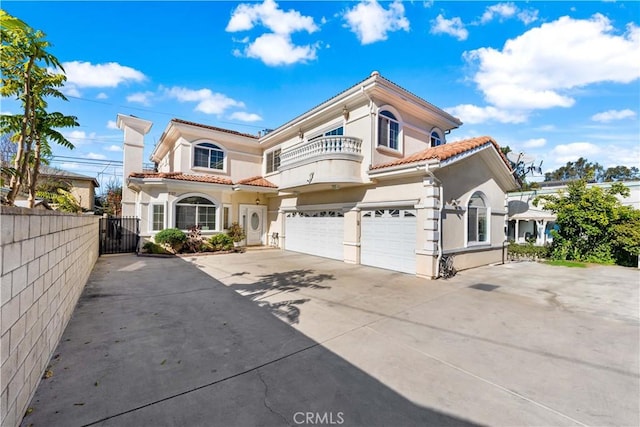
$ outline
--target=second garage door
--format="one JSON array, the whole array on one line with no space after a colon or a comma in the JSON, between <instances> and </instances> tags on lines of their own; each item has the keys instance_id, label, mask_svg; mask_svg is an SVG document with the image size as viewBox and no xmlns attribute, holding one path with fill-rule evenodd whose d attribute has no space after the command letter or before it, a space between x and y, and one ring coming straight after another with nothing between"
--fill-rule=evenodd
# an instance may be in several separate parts
<instances>
[{"instance_id":1,"label":"second garage door","mask_svg":"<svg viewBox=\"0 0 640 427\"><path fill-rule=\"evenodd\" d=\"M416 211L412 209L378 209L362 211L361 230L361 264L413 274L416 272L416 232L417 226Z\"/></svg>"},{"instance_id":2,"label":"second garage door","mask_svg":"<svg viewBox=\"0 0 640 427\"><path fill-rule=\"evenodd\" d=\"M344 259L343 245L344 237L344 214L340 211L328 210L313 212L290 212L286 214L285 221L285 249L287 250L340 260Z\"/></svg>"}]
</instances>

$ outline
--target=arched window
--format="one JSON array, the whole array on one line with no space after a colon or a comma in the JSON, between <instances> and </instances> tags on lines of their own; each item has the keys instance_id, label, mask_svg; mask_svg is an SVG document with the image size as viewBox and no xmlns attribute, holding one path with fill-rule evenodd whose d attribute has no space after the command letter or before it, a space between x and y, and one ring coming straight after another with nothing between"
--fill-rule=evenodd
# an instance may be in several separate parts
<instances>
[{"instance_id":1,"label":"arched window","mask_svg":"<svg viewBox=\"0 0 640 427\"><path fill-rule=\"evenodd\" d=\"M378 145L390 148L396 150L400 149L399 148L398 140L399 141L400 126L398 121L394 114L387 110L384 110L379 113L378 120Z\"/></svg>"},{"instance_id":2,"label":"arched window","mask_svg":"<svg viewBox=\"0 0 640 427\"><path fill-rule=\"evenodd\" d=\"M193 167L202 167L211 169L222 170L224 169L224 160L225 155L224 150L215 144L211 143L199 143L194 148L194 156Z\"/></svg>"},{"instance_id":3,"label":"arched window","mask_svg":"<svg viewBox=\"0 0 640 427\"><path fill-rule=\"evenodd\" d=\"M443 144L443 141L440 135L437 131L433 130L431 133L430 138L430 145L431 147L435 147Z\"/></svg>"},{"instance_id":4,"label":"arched window","mask_svg":"<svg viewBox=\"0 0 640 427\"><path fill-rule=\"evenodd\" d=\"M468 228L467 239L468 243L479 243L488 242L488 221L487 208L481 192L475 192L470 199L467 209L468 223Z\"/></svg>"},{"instance_id":5,"label":"arched window","mask_svg":"<svg viewBox=\"0 0 640 427\"><path fill-rule=\"evenodd\" d=\"M175 227L182 230L187 230L196 225L200 226L202 230L216 230L216 204L208 199L198 196L190 196L180 199L176 204L176 223Z\"/></svg>"}]
</instances>

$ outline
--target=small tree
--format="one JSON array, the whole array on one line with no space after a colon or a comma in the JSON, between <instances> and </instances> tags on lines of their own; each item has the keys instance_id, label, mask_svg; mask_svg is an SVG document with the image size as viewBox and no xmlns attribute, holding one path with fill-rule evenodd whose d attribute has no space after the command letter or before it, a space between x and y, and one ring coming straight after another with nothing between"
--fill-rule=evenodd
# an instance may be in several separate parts
<instances>
[{"instance_id":1,"label":"small tree","mask_svg":"<svg viewBox=\"0 0 640 427\"><path fill-rule=\"evenodd\" d=\"M21 113L14 115L0 115L0 134L12 134L17 147L12 169L6 168L2 170L10 173L10 188L6 202L12 205L20 188L27 188L29 195L29 206L33 207L36 195L36 188L40 165L44 158L51 153L50 141L71 149L75 147L55 129L78 126L76 117L48 111L47 98L67 99L60 90L66 80L63 68L57 58L49 53L50 43L46 41L44 32L34 30L22 21L0 10L0 36L1 40L0 65L2 80L0 96L14 98L21 102Z\"/></svg>"},{"instance_id":2,"label":"small tree","mask_svg":"<svg viewBox=\"0 0 640 427\"><path fill-rule=\"evenodd\" d=\"M629 197L629 189L620 183L614 183L607 189L595 186L587 189L586 180L578 180L568 184L566 193L562 192L557 195L544 195L536 197L533 202L534 206L543 203L543 208L556 214L559 230L552 230L553 240L551 250L553 259L572 260L588 262L630 264L632 259L640 254L640 234L638 230L640 223L640 211L627 206L623 206L616 196Z\"/></svg>"}]
</instances>

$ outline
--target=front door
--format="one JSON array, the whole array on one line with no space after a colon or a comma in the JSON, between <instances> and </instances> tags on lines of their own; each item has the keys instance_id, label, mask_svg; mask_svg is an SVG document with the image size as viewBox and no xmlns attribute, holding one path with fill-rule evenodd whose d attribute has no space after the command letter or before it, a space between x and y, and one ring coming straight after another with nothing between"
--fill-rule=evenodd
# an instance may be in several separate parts
<instances>
[{"instance_id":1,"label":"front door","mask_svg":"<svg viewBox=\"0 0 640 427\"><path fill-rule=\"evenodd\" d=\"M247 206L246 211L245 223L246 241L247 246L264 244L263 238L264 234L264 216L265 206Z\"/></svg>"}]
</instances>

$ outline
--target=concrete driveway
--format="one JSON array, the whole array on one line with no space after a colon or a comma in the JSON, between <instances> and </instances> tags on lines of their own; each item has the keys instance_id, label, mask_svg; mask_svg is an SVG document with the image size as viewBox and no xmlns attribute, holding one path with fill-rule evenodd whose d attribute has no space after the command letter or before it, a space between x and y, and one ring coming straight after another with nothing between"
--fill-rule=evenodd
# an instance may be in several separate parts
<instances>
[{"instance_id":1,"label":"concrete driveway","mask_svg":"<svg viewBox=\"0 0 640 427\"><path fill-rule=\"evenodd\" d=\"M480 268L462 272L450 280L427 281L403 274L287 252L267 251L236 255L190 258L196 266L274 314L322 346L368 374L417 405L479 424L513 426L605 425L640 426L639 323L639 296L640 272L634 269L596 266L585 269L555 267L533 263L516 263Z\"/></svg>"},{"instance_id":2,"label":"concrete driveway","mask_svg":"<svg viewBox=\"0 0 640 427\"><path fill-rule=\"evenodd\" d=\"M582 270L523 263L469 270L447 281L427 281L403 274L276 250L245 253L184 258L139 258L127 255L100 258L52 361L53 377L42 381L23 424L36 426L113 425L219 425L223 426L330 425L365 426L463 425L546 426L577 425L639 426L639 271L613 267L596 267Z\"/></svg>"}]
</instances>

